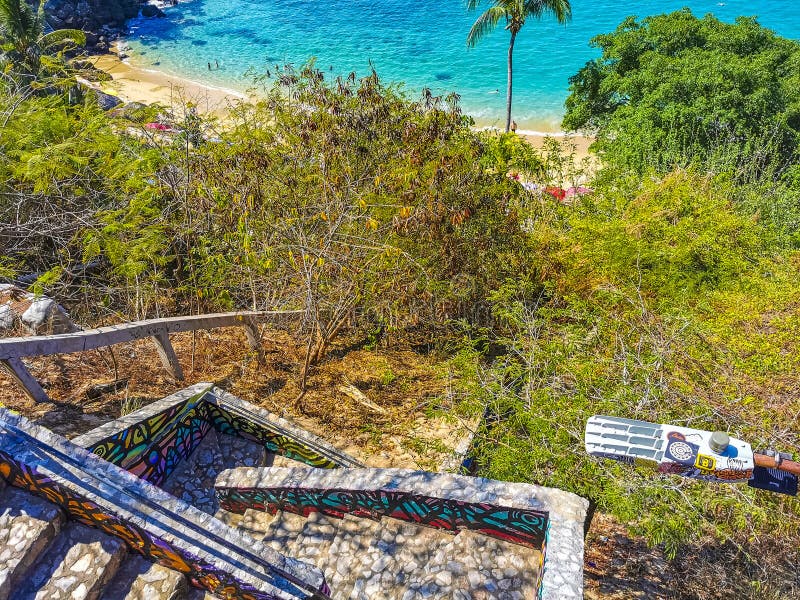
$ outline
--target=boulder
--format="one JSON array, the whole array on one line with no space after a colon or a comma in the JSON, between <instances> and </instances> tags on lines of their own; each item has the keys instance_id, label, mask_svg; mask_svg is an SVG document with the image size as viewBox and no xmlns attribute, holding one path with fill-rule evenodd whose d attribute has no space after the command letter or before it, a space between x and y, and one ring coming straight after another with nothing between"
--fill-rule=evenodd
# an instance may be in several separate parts
<instances>
[{"instance_id":1,"label":"boulder","mask_svg":"<svg viewBox=\"0 0 800 600\"><path fill-rule=\"evenodd\" d=\"M102 40L97 37L106 30L117 34L123 28L127 19L136 17L139 12L139 0L46 0L45 11L48 23L53 29L68 28L78 28L95 35L86 41L88 46L97 46Z\"/></svg>"},{"instance_id":2,"label":"boulder","mask_svg":"<svg viewBox=\"0 0 800 600\"><path fill-rule=\"evenodd\" d=\"M158 17L163 17L167 16L157 7L151 4L146 4L142 6L141 11L142 16L147 18Z\"/></svg>"},{"instance_id":3,"label":"boulder","mask_svg":"<svg viewBox=\"0 0 800 600\"><path fill-rule=\"evenodd\" d=\"M10 284L0 284L0 329L11 329L18 322L29 332L35 335L43 335L75 332L80 330L71 320L63 307L53 300L45 296L37 296L18 287Z\"/></svg>"},{"instance_id":4,"label":"boulder","mask_svg":"<svg viewBox=\"0 0 800 600\"><path fill-rule=\"evenodd\" d=\"M98 104L103 111L108 111L120 105L123 102L117 97L98 90L91 90L90 94L96 98Z\"/></svg>"}]
</instances>

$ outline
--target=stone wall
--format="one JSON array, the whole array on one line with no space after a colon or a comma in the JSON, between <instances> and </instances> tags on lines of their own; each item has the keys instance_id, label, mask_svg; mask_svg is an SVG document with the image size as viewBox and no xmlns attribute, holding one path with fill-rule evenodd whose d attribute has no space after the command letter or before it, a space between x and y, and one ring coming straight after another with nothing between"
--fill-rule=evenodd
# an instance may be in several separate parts
<instances>
[{"instance_id":1,"label":"stone wall","mask_svg":"<svg viewBox=\"0 0 800 600\"><path fill-rule=\"evenodd\" d=\"M223 434L242 437L259 443L269 451L317 468L360 467L361 463L315 436L294 426L287 421L216 388L211 383L199 383L122 417L74 439L74 443L156 485L161 485L181 461L191 454L212 427Z\"/></svg>"},{"instance_id":2,"label":"stone wall","mask_svg":"<svg viewBox=\"0 0 800 600\"><path fill-rule=\"evenodd\" d=\"M200 443L211 427L207 418L206 404L203 399L210 386L206 384L191 387L74 439L73 442L88 449L102 458L156 485L162 485L180 462L188 457Z\"/></svg>"}]
</instances>

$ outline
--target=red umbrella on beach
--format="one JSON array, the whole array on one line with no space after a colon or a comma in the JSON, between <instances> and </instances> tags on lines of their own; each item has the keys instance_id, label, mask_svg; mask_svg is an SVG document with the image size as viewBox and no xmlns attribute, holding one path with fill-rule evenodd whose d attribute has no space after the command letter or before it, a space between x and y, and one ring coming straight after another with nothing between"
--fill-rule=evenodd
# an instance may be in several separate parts
<instances>
[{"instance_id":1,"label":"red umbrella on beach","mask_svg":"<svg viewBox=\"0 0 800 600\"><path fill-rule=\"evenodd\" d=\"M153 122L154 123L148 123L144 126L147 128L152 129L159 131L171 131L172 129L171 127L165 124Z\"/></svg>"},{"instance_id":2,"label":"red umbrella on beach","mask_svg":"<svg viewBox=\"0 0 800 600\"><path fill-rule=\"evenodd\" d=\"M559 187L549 186L544 189L544 192L552 196L559 201L563 201L567 194L567 191Z\"/></svg>"}]
</instances>

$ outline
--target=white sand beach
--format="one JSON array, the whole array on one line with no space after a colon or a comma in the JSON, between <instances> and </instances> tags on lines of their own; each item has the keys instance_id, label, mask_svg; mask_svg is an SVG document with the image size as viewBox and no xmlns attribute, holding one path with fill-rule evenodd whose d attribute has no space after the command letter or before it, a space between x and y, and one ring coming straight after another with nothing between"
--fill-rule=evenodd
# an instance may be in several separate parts
<instances>
[{"instance_id":1,"label":"white sand beach","mask_svg":"<svg viewBox=\"0 0 800 600\"><path fill-rule=\"evenodd\" d=\"M111 75L113 81L103 83L99 86L106 92L117 96L126 102L159 103L167 106L192 102L200 112L223 117L233 103L247 99L247 96L235 91L207 85L161 72L137 67L122 61L116 52L107 54L89 57L95 67Z\"/></svg>"}]
</instances>

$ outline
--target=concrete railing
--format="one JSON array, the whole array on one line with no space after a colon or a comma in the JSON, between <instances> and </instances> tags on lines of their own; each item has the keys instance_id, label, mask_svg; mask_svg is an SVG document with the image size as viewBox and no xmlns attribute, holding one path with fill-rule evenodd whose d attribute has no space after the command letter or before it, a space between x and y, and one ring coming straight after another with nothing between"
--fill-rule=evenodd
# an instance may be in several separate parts
<instances>
[{"instance_id":1,"label":"concrete railing","mask_svg":"<svg viewBox=\"0 0 800 600\"><path fill-rule=\"evenodd\" d=\"M9 338L0 340L0 362L31 398L38 402L47 402L49 398L39 383L30 373L20 358L80 352L132 341L148 337L152 339L163 365L177 381L184 380L183 372L169 338L169 334L189 331L238 326L244 327L249 346L256 351L261 351L260 338L257 321L297 315L303 311L243 311L237 312L163 318L126 323L72 333L42 336Z\"/></svg>"}]
</instances>

